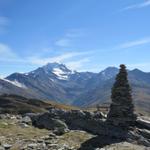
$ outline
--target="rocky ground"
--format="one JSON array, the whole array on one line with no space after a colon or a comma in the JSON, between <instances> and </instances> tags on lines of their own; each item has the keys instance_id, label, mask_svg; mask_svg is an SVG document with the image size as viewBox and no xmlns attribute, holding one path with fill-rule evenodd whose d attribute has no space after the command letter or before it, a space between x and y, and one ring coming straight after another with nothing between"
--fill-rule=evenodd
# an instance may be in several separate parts
<instances>
[{"instance_id":1,"label":"rocky ground","mask_svg":"<svg viewBox=\"0 0 150 150\"><path fill-rule=\"evenodd\" d=\"M34 116L36 114L27 114L22 116L20 115L0 114L0 150L57 150L150 150L150 147L145 145L149 143L144 144L131 141L118 140L120 141L113 140L108 144L109 139L104 136L97 135L90 132L84 131L81 128L83 126L80 126L80 130L76 127L84 120L81 119L90 120L92 114L94 118L100 118L104 119L105 116L102 117L103 114L99 113L94 114L87 113L89 112L75 111L71 112L72 117L75 121L79 122L75 124L71 124L71 129L65 122L65 120L61 120L57 115L64 114L65 111L58 110L54 110L47 114L41 114ZM141 132L147 136L147 141L149 141L149 131L144 128ZM38 119L38 129L34 124L34 118ZM90 124L85 126L91 128L93 124ZM75 120L75 115L77 118ZM78 118L80 116L81 120ZM54 114L56 115L54 118ZM146 130L146 132L143 131ZM83 124L85 127L84 123Z\"/></svg>"},{"instance_id":2,"label":"rocky ground","mask_svg":"<svg viewBox=\"0 0 150 150\"><path fill-rule=\"evenodd\" d=\"M60 136L57 135L52 132L54 131L43 129L39 129L32 126L31 121L28 117L23 117L19 115L15 116L16 115L2 115L0 121L0 150L10 149L11 150L28 150L32 149L37 150L35 149L42 150L69 150L78 149L80 146L80 144L93 137L95 136L93 135L83 131L69 131L64 134Z\"/></svg>"}]
</instances>

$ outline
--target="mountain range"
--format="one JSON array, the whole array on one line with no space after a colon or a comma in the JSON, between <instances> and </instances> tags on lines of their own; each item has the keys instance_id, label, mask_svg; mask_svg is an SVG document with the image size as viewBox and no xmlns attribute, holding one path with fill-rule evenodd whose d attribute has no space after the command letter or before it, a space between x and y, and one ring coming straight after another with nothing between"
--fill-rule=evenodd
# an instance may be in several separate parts
<instances>
[{"instance_id":1,"label":"mountain range","mask_svg":"<svg viewBox=\"0 0 150 150\"><path fill-rule=\"evenodd\" d=\"M67 68L64 64L54 63L48 63L46 66L40 67L33 71L26 73L14 73L10 75L3 79L0 79L0 94L14 94L24 96L28 98L32 98L48 100L52 100L57 102L79 106L87 106L96 105L100 103L104 103L110 101L111 88L114 82L116 74L119 72L118 68L113 67L109 67L102 71L98 73L88 72L81 72L73 71ZM132 70L128 70L128 76L132 89L134 101L136 105L149 111L150 107L150 74L137 69Z\"/></svg>"}]
</instances>

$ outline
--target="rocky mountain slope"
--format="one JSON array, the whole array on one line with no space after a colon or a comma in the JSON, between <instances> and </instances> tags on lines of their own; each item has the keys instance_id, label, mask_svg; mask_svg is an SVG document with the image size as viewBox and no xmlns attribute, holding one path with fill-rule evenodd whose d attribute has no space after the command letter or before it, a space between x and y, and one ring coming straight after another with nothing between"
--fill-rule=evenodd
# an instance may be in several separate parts
<instances>
[{"instance_id":1,"label":"rocky mountain slope","mask_svg":"<svg viewBox=\"0 0 150 150\"><path fill-rule=\"evenodd\" d=\"M149 107L150 109L150 90L149 92L150 86L150 81L149 83L150 77L150 73L146 73L141 71L137 69L130 71L128 71L128 76L132 89L132 91L134 102L136 106L136 108L147 112L150 114ZM94 89L85 93L82 94L78 101L74 101L76 105L87 106L95 105L101 103L103 103L107 101L109 102L110 100L111 92L111 88L115 80L115 74L113 77L104 82L100 82L98 86Z\"/></svg>"},{"instance_id":2,"label":"rocky mountain slope","mask_svg":"<svg viewBox=\"0 0 150 150\"><path fill-rule=\"evenodd\" d=\"M63 109L68 110L73 109L77 109L77 108L72 106L64 105L49 101L43 101L35 99L31 99L20 96L14 95L9 95L5 94L0 96L0 114L3 113L11 113L16 114L33 113L47 112L50 109L54 107L55 108Z\"/></svg>"},{"instance_id":3,"label":"rocky mountain slope","mask_svg":"<svg viewBox=\"0 0 150 150\"><path fill-rule=\"evenodd\" d=\"M1 93L10 93L23 95L27 97L42 99L48 99L67 104L71 104L79 106L85 106L94 105L108 101L110 101L110 94L111 88L114 82L115 77L118 72L118 68L113 67L109 67L99 73L85 72L78 72L69 70L65 65L56 63L50 63L46 65L28 73L20 74L22 73L16 73L12 74L5 79L0 81L1 88ZM135 102L136 106L140 106L147 111L149 110L150 102L150 73L146 73L141 71L137 69L133 69L135 70L128 71L129 75L129 79L133 90L133 95ZM3 86L1 83L3 81Z\"/></svg>"},{"instance_id":4,"label":"rocky mountain slope","mask_svg":"<svg viewBox=\"0 0 150 150\"><path fill-rule=\"evenodd\" d=\"M34 94L40 98L41 99L51 99L59 102L66 103L70 103L70 104L75 100L76 100L79 95L83 92L88 90L88 85L87 87L88 82L92 77L96 76L96 74L88 72L84 73L74 72L68 69L65 65L56 63L50 63L31 72L25 74L15 73L7 77L6 79L12 82L16 81L21 84L22 84Z\"/></svg>"}]
</instances>

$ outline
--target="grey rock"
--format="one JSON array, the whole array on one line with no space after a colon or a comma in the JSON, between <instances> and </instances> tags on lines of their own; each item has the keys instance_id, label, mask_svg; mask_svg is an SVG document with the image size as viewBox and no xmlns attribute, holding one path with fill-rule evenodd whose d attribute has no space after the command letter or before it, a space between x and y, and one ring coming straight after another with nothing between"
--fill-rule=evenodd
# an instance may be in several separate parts
<instances>
[{"instance_id":1,"label":"grey rock","mask_svg":"<svg viewBox=\"0 0 150 150\"><path fill-rule=\"evenodd\" d=\"M40 143L44 143L44 140L42 139L38 139L37 142Z\"/></svg>"},{"instance_id":2,"label":"grey rock","mask_svg":"<svg viewBox=\"0 0 150 150\"><path fill-rule=\"evenodd\" d=\"M142 127L142 128L146 128L150 130L150 121L149 120L145 120L141 118L138 118L136 121L138 125Z\"/></svg>"},{"instance_id":3,"label":"grey rock","mask_svg":"<svg viewBox=\"0 0 150 150\"><path fill-rule=\"evenodd\" d=\"M150 130L143 129L139 129L140 134L144 137L148 139L150 139Z\"/></svg>"},{"instance_id":4,"label":"grey rock","mask_svg":"<svg viewBox=\"0 0 150 150\"><path fill-rule=\"evenodd\" d=\"M29 125L25 123L19 123L19 126L22 128L29 128Z\"/></svg>"},{"instance_id":5,"label":"grey rock","mask_svg":"<svg viewBox=\"0 0 150 150\"><path fill-rule=\"evenodd\" d=\"M7 115L5 114L0 114L0 119L7 119Z\"/></svg>"},{"instance_id":6,"label":"grey rock","mask_svg":"<svg viewBox=\"0 0 150 150\"><path fill-rule=\"evenodd\" d=\"M48 148L58 148L58 144L50 144L49 143Z\"/></svg>"},{"instance_id":7,"label":"grey rock","mask_svg":"<svg viewBox=\"0 0 150 150\"><path fill-rule=\"evenodd\" d=\"M52 144L52 140L45 140L45 144L47 145Z\"/></svg>"},{"instance_id":8,"label":"grey rock","mask_svg":"<svg viewBox=\"0 0 150 150\"><path fill-rule=\"evenodd\" d=\"M0 145L0 150L5 150L5 148L1 146Z\"/></svg>"},{"instance_id":9,"label":"grey rock","mask_svg":"<svg viewBox=\"0 0 150 150\"><path fill-rule=\"evenodd\" d=\"M32 123L32 121L30 117L28 116L26 116L22 118L21 121L23 123L27 123L25 124L31 125Z\"/></svg>"},{"instance_id":10,"label":"grey rock","mask_svg":"<svg viewBox=\"0 0 150 150\"><path fill-rule=\"evenodd\" d=\"M102 112L96 111L94 114L94 118L101 119L105 118L106 120L106 115Z\"/></svg>"},{"instance_id":11,"label":"grey rock","mask_svg":"<svg viewBox=\"0 0 150 150\"><path fill-rule=\"evenodd\" d=\"M90 113L92 112L76 110L67 111L63 111L59 109L55 109L53 108L47 113L45 113L32 117L32 121L34 126L41 128L45 128L51 130L56 134L52 135L49 135L48 139L45 140L45 143L48 145L52 143L56 143L54 142L58 140L54 140L55 139L56 135L61 135L67 132L69 127L69 130L81 130L85 131L90 132L93 134L103 136L109 136L110 138L121 139L130 142L137 142L146 146L149 145L150 141L148 140L149 136L149 130L143 128L139 129L138 127L134 126L128 126L128 128L125 127L120 125L118 126L116 119L115 121L116 125L109 123L111 122L106 121L105 117L102 113L98 112ZM145 127L145 121L144 121L142 121L142 123L140 122L142 125L142 127ZM119 118L123 120L118 121L121 122L125 122L124 123L128 120L124 120L124 118ZM129 119L130 122L130 120L133 116ZM146 121L146 126L147 126L147 122Z\"/></svg>"},{"instance_id":12,"label":"grey rock","mask_svg":"<svg viewBox=\"0 0 150 150\"><path fill-rule=\"evenodd\" d=\"M39 145L36 143L31 143L27 145L29 146L27 147L31 148L35 148Z\"/></svg>"},{"instance_id":13,"label":"grey rock","mask_svg":"<svg viewBox=\"0 0 150 150\"><path fill-rule=\"evenodd\" d=\"M7 150L11 148L13 146L9 144L3 144L2 146Z\"/></svg>"},{"instance_id":14,"label":"grey rock","mask_svg":"<svg viewBox=\"0 0 150 150\"><path fill-rule=\"evenodd\" d=\"M58 134L62 134L67 132L68 130L68 126L62 121L58 119L54 119L50 117L52 116L48 113L44 113L46 114L39 115L38 117L36 116L33 120L33 125L34 125L40 128L45 128L49 130L53 130L57 131Z\"/></svg>"},{"instance_id":15,"label":"grey rock","mask_svg":"<svg viewBox=\"0 0 150 150\"><path fill-rule=\"evenodd\" d=\"M53 133L49 133L49 137L53 137L56 138L56 135Z\"/></svg>"}]
</instances>

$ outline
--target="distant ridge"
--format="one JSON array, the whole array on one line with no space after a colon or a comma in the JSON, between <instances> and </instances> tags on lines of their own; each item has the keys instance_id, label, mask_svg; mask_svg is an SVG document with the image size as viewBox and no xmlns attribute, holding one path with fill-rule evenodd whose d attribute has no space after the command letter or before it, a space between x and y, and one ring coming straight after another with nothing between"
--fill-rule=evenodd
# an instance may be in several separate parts
<instances>
[{"instance_id":1,"label":"distant ridge","mask_svg":"<svg viewBox=\"0 0 150 150\"><path fill-rule=\"evenodd\" d=\"M114 67L109 67L102 71L98 73L86 72L81 72L73 71L67 68L64 64L54 63L48 63L46 66L40 67L33 71L23 74L19 73L15 73L10 75L4 79L0 79L1 94L5 93L12 94L17 94L25 96L30 98L47 99L53 100L60 103L69 104L80 106L86 106L95 105L99 103L108 102L110 101L110 91L116 75L118 72L118 68ZM133 69L135 70L128 71L129 77L130 82L133 89L133 95L136 105L148 110L148 106L150 106L150 73L146 73L138 69ZM20 84L20 87L16 86Z\"/></svg>"}]
</instances>

